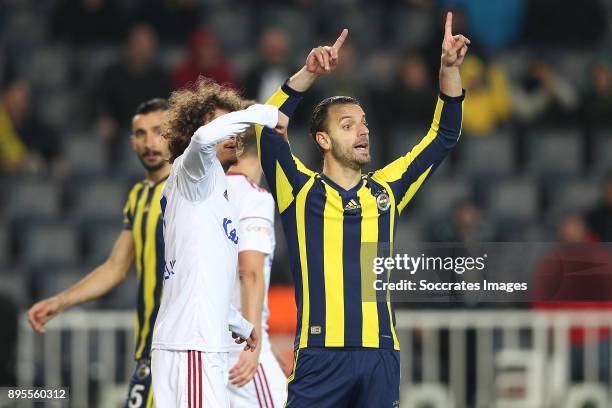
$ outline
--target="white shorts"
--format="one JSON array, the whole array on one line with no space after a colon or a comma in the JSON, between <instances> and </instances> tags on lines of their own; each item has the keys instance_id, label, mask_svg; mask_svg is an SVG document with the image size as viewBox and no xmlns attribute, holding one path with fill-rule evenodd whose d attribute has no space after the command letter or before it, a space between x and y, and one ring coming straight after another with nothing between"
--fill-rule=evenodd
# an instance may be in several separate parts
<instances>
[{"instance_id":1,"label":"white shorts","mask_svg":"<svg viewBox=\"0 0 612 408\"><path fill-rule=\"evenodd\" d=\"M194 408L212 407L225 408L230 407L227 389L228 375L228 353L215 353L195 351L176 351L155 349L152 352L151 365L154 405L158 407Z\"/></svg>"},{"instance_id":2,"label":"white shorts","mask_svg":"<svg viewBox=\"0 0 612 408\"><path fill-rule=\"evenodd\" d=\"M270 344L265 334L262 339L262 347L259 360L260 364L257 372L251 381L242 387L237 387L228 382L230 402L231 408L282 408L286 399L286 378L278 362L272 352ZM234 350L229 353L229 365L230 369L238 362L241 352L237 350Z\"/></svg>"}]
</instances>

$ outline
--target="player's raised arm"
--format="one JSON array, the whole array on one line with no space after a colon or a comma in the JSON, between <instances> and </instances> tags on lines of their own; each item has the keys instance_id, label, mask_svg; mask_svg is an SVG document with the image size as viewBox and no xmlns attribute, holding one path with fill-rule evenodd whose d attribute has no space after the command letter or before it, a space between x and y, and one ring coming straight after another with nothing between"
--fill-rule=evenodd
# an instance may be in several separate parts
<instances>
[{"instance_id":1,"label":"player's raised arm","mask_svg":"<svg viewBox=\"0 0 612 408\"><path fill-rule=\"evenodd\" d=\"M275 106L290 119L300 101L303 93L307 91L321 75L325 75L333 72L336 68L339 62L339 52L348 35L348 30L344 29L336 40L334 44L330 46L319 46L312 49L306 59L304 66L298 71L280 88L266 101L266 104ZM282 129L277 129L277 133L283 134ZM262 129L258 128L258 139Z\"/></svg>"},{"instance_id":2,"label":"player's raised arm","mask_svg":"<svg viewBox=\"0 0 612 408\"><path fill-rule=\"evenodd\" d=\"M248 108L240 111L233 112L220 116L196 130L189 145L185 151L185 156L182 165L192 180L197 181L202 181L206 175L216 158L215 151L215 146L219 143L244 132L250 125L257 124L271 128L275 128L279 120L279 116L277 108L267 105L254 104Z\"/></svg>"},{"instance_id":3,"label":"player's raised arm","mask_svg":"<svg viewBox=\"0 0 612 408\"><path fill-rule=\"evenodd\" d=\"M256 134L259 157L267 181L278 203L278 207L281 212L291 204L293 195L284 193L299 190L305 180L313 172L304 166L299 159L292 154L288 142L286 127L278 126L275 133L260 126L256 126ZM339 62L339 52L348 35L348 30L344 29L332 46L319 46L312 49L306 59L304 66L297 72L267 100L266 104L276 106L289 120L302 99L303 93L307 91L321 75L329 74L335 70ZM282 171L282 176L277 177L278 165ZM279 133L283 138L278 137Z\"/></svg>"},{"instance_id":4,"label":"player's raised arm","mask_svg":"<svg viewBox=\"0 0 612 408\"><path fill-rule=\"evenodd\" d=\"M373 178L389 185L393 193L397 209L401 212L421 186L441 163L448 153L456 144L460 136L462 120L462 104L464 97L459 68L466 54L470 40L462 35L452 35L452 13L448 12L446 17L445 32L442 47L440 75L440 92L430 129L425 137L410 152L374 173Z\"/></svg>"},{"instance_id":5,"label":"player's raised arm","mask_svg":"<svg viewBox=\"0 0 612 408\"><path fill-rule=\"evenodd\" d=\"M54 296L35 303L28 311L28 320L34 330L40 333L45 333L44 325L66 309L79 304L101 297L115 287L125 279L133 262L134 256L133 240L131 231L125 230L119 236L108 259L77 283L69 288Z\"/></svg>"},{"instance_id":6,"label":"player's raised arm","mask_svg":"<svg viewBox=\"0 0 612 408\"><path fill-rule=\"evenodd\" d=\"M452 34L452 22L453 16L452 12L448 12L446 17L444 37L442 45L442 49L440 75L440 92L445 95L452 97L457 97L462 95L462 88L459 68L463 61L467 53L470 40L461 34L455 35Z\"/></svg>"},{"instance_id":7,"label":"player's raised arm","mask_svg":"<svg viewBox=\"0 0 612 408\"><path fill-rule=\"evenodd\" d=\"M234 138L245 131L255 123L273 129L277 126L286 127L286 117L280 113L276 107L256 104L246 109L232 112L220 116L197 129L191 138L188 145L176 166L179 189L185 197L193 201L200 201L206 199L214 189L217 179L224 177L223 172L216 154L216 147L218 143ZM214 172L216 177L207 177Z\"/></svg>"},{"instance_id":8,"label":"player's raised arm","mask_svg":"<svg viewBox=\"0 0 612 408\"><path fill-rule=\"evenodd\" d=\"M343 29L333 45L329 46L319 46L312 49L308 55L304 66L295 74L289 79L288 83L289 87L299 92L306 92L320 76L328 74L335 70L339 63L339 52L348 36L348 29Z\"/></svg>"}]
</instances>

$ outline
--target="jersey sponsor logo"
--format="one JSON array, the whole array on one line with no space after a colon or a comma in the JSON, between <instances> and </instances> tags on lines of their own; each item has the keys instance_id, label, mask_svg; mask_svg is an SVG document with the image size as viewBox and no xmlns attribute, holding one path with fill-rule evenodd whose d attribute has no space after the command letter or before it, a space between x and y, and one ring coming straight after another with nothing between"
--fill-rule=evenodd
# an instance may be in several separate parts
<instances>
[{"instance_id":1,"label":"jersey sponsor logo","mask_svg":"<svg viewBox=\"0 0 612 408\"><path fill-rule=\"evenodd\" d=\"M174 268L174 266L176 262L176 260L173 260L166 263L164 267L164 281L175 275Z\"/></svg>"},{"instance_id":2,"label":"jersey sponsor logo","mask_svg":"<svg viewBox=\"0 0 612 408\"><path fill-rule=\"evenodd\" d=\"M226 235L230 241L234 242L234 244L238 244L238 237L237 232L235 228L230 229L230 226L232 223L231 219L225 218L223 220L223 227Z\"/></svg>"},{"instance_id":3,"label":"jersey sponsor logo","mask_svg":"<svg viewBox=\"0 0 612 408\"><path fill-rule=\"evenodd\" d=\"M316 335L321 334L322 330L321 326L311 326L310 329L310 334Z\"/></svg>"},{"instance_id":4,"label":"jersey sponsor logo","mask_svg":"<svg viewBox=\"0 0 612 408\"><path fill-rule=\"evenodd\" d=\"M345 213L346 212L355 211L361 208L361 205L354 199L349 200L349 201L344 208Z\"/></svg>"}]
</instances>

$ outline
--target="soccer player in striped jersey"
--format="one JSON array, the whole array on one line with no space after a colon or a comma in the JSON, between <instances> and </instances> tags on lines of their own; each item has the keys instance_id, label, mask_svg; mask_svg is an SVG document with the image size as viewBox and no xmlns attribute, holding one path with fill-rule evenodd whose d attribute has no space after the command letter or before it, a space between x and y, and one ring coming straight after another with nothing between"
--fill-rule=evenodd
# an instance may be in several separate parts
<instances>
[{"instance_id":1,"label":"soccer player in striped jersey","mask_svg":"<svg viewBox=\"0 0 612 408\"><path fill-rule=\"evenodd\" d=\"M447 16L441 56L440 91L429 132L413 149L381 169L368 174L362 174L361 168L370 161L370 136L364 112L356 98L336 96L321 101L312 114L310 132L323 155L323 169L320 173L309 170L292 153L288 143L266 129L259 127L257 131L261 165L281 215L294 277L298 318L293 372L288 381L287 407L399 407L400 363L393 307L390 301L377 297L373 287L373 272L363 260L369 256L390 256L398 217L416 192L433 173L458 140L461 131L463 93L459 68L466 54L469 41L465 36L452 34L452 13ZM303 94L319 76L331 72L338 62L338 51L349 33L345 29L333 46L314 48L307 58L306 65L267 101L290 117Z\"/></svg>"},{"instance_id":2,"label":"soccer player in striped jersey","mask_svg":"<svg viewBox=\"0 0 612 408\"><path fill-rule=\"evenodd\" d=\"M237 210L238 220L238 235L239 279L234 289L232 302L255 327L260 336L260 343L253 353L244 351L238 345L231 348L229 356L229 380L230 404L232 408L264 408L281 407L286 398L286 377L273 353L267 331L267 322L269 314L267 298L275 245L274 218L275 206L273 198L270 193L258 185L263 174L258 159L255 132L249 132L242 140L242 148L236 165L231 167L227 175L230 195Z\"/></svg>"},{"instance_id":3,"label":"soccer player in striped jersey","mask_svg":"<svg viewBox=\"0 0 612 408\"><path fill-rule=\"evenodd\" d=\"M153 397L151 389L150 355L153 327L160 303L164 265L164 246L160 216L160 195L172 167L167 160L169 153L168 143L160 135L162 119L168 108L168 100L157 98L145 102L138 107L132 120L132 132L130 139L133 148L145 168L146 176L144 180L134 185L129 194L124 208L123 221L123 230L119 235L107 260L75 285L52 297L41 301L32 306L28 312L28 319L36 332L45 333L44 324L70 307L99 298L110 291L124 280L135 262L138 286L135 335L136 339L134 358L137 364L129 385L125 408L141 408L153 406Z\"/></svg>"}]
</instances>

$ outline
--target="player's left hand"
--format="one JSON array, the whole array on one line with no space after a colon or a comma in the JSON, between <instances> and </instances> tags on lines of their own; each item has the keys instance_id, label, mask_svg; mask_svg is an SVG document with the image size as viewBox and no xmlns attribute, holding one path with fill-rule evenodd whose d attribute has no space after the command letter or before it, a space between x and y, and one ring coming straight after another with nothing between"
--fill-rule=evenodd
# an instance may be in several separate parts
<instances>
[{"instance_id":1,"label":"player's left hand","mask_svg":"<svg viewBox=\"0 0 612 408\"><path fill-rule=\"evenodd\" d=\"M452 12L448 11L446 18L444 38L442 45L442 50L441 63L442 67L459 67L462 63L468 50L468 46L471 42L468 38L460 34L456 35L452 35L452 19L453 17Z\"/></svg>"},{"instance_id":2,"label":"player's left hand","mask_svg":"<svg viewBox=\"0 0 612 408\"><path fill-rule=\"evenodd\" d=\"M249 350L253 351L257 348L259 341L258 337L256 333L255 329L253 329L249 338L244 338L239 335L239 334L232 332L232 336L235 340L235 343L240 344L246 342L246 344L244 348L244 352Z\"/></svg>"},{"instance_id":3,"label":"player's left hand","mask_svg":"<svg viewBox=\"0 0 612 408\"><path fill-rule=\"evenodd\" d=\"M279 110L278 112L279 118L277 124L278 125L274 128L274 132L280 136L285 140L287 141L288 140L288 136L287 129L288 131L289 120L288 116Z\"/></svg>"},{"instance_id":4,"label":"player's left hand","mask_svg":"<svg viewBox=\"0 0 612 408\"><path fill-rule=\"evenodd\" d=\"M254 376L257 371L259 364L260 347L258 347L252 352L245 351L241 352L238 362L229 370L229 380L234 386L241 387L247 384Z\"/></svg>"}]
</instances>

